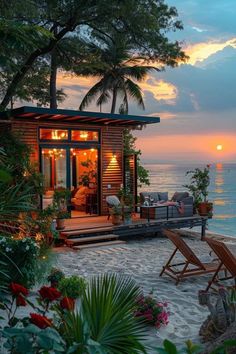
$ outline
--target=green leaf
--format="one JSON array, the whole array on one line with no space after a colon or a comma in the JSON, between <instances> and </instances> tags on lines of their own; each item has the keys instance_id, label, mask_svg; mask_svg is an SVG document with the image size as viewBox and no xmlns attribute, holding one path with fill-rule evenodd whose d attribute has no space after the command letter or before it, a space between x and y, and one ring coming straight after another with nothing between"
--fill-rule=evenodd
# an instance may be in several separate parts
<instances>
[{"instance_id":1,"label":"green leaf","mask_svg":"<svg viewBox=\"0 0 236 354\"><path fill-rule=\"evenodd\" d=\"M170 341L166 339L165 339L163 343L165 349L168 354L178 354L176 346Z\"/></svg>"}]
</instances>

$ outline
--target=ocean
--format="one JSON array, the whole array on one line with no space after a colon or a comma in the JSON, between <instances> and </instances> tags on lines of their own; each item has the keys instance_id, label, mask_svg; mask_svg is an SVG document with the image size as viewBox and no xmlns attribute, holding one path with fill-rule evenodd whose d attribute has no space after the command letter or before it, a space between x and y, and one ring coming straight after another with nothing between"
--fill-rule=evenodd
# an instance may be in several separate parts
<instances>
[{"instance_id":1,"label":"ocean","mask_svg":"<svg viewBox=\"0 0 236 354\"><path fill-rule=\"evenodd\" d=\"M215 164L212 164L210 170L210 179L211 181L209 189L210 193L209 194L208 200L213 202L214 204L213 218L208 223L208 229L213 232L236 237L236 164L222 163ZM140 191L162 191L160 192L168 191L169 199L171 198L175 191L182 191L186 190L182 185L189 182L189 176L186 176L186 171L191 170L197 167L201 168L205 165L189 164L143 164L144 167L149 170L150 180L150 186L145 186L140 189Z\"/></svg>"}]
</instances>

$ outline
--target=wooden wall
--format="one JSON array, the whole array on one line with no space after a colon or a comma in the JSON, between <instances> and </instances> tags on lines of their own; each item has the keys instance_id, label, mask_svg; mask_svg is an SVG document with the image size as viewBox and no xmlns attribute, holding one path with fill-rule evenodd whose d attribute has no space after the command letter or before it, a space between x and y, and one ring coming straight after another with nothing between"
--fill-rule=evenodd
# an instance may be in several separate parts
<instances>
[{"instance_id":1,"label":"wooden wall","mask_svg":"<svg viewBox=\"0 0 236 354\"><path fill-rule=\"evenodd\" d=\"M47 126L51 128L56 127L56 128L71 127L84 129L89 128L99 129L101 133L101 147L100 170L100 182L101 186L100 191L100 207L101 215L106 215L107 213L106 197L109 195L117 195L118 191L123 185L123 127L107 126L83 125L74 123L70 124L66 123L42 122L35 121L28 119L12 119L12 131L18 134L23 142L31 146L32 149L31 160L33 162L39 163L39 150L38 131L38 127Z\"/></svg>"}]
</instances>

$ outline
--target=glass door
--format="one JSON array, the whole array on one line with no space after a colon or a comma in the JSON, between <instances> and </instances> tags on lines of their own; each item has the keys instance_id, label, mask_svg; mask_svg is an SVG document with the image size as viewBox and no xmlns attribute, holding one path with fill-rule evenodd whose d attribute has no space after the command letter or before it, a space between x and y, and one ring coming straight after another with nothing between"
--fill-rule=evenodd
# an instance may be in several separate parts
<instances>
[{"instance_id":1,"label":"glass door","mask_svg":"<svg viewBox=\"0 0 236 354\"><path fill-rule=\"evenodd\" d=\"M70 182L72 193L72 217L86 216L90 215L94 215L98 214L98 150L94 148L70 148Z\"/></svg>"},{"instance_id":2,"label":"glass door","mask_svg":"<svg viewBox=\"0 0 236 354\"><path fill-rule=\"evenodd\" d=\"M44 188L45 186L44 193L42 199L43 208L45 208L53 202L53 198L54 190L58 188L67 188L67 169L66 152L66 148L54 148L41 148L41 169L44 176Z\"/></svg>"}]
</instances>

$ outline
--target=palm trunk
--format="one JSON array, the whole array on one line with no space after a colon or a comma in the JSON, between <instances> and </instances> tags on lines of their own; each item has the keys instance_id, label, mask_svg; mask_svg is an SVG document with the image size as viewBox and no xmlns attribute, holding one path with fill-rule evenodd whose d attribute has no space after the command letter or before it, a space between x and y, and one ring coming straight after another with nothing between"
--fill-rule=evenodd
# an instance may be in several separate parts
<instances>
[{"instance_id":1,"label":"palm trunk","mask_svg":"<svg viewBox=\"0 0 236 354\"><path fill-rule=\"evenodd\" d=\"M13 78L0 105L0 110L5 110L9 103L10 103L11 99L15 93L16 89L20 83L24 78L26 74L32 66L35 60L40 56L46 54L52 50L60 39L64 37L67 32L71 31L73 27L74 29L74 24L72 25L68 20L68 23L54 38L49 41L48 45L40 49L36 49L28 58L23 65L18 71Z\"/></svg>"},{"instance_id":2,"label":"palm trunk","mask_svg":"<svg viewBox=\"0 0 236 354\"><path fill-rule=\"evenodd\" d=\"M54 49L51 54L51 62L50 81L50 86L49 90L50 96L50 108L53 109L57 109L57 90L56 86L57 74L57 63L56 52Z\"/></svg>"},{"instance_id":3,"label":"palm trunk","mask_svg":"<svg viewBox=\"0 0 236 354\"><path fill-rule=\"evenodd\" d=\"M117 88L114 88L113 91L113 96L112 100L111 113L114 114L115 112L116 107L117 95Z\"/></svg>"}]
</instances>

